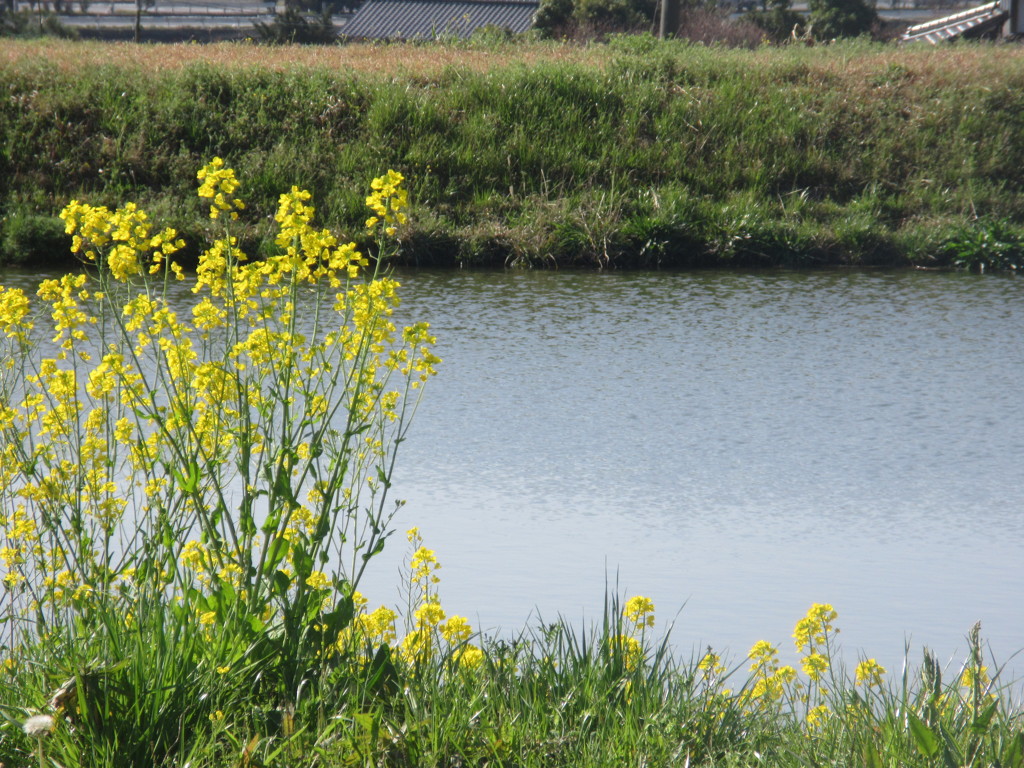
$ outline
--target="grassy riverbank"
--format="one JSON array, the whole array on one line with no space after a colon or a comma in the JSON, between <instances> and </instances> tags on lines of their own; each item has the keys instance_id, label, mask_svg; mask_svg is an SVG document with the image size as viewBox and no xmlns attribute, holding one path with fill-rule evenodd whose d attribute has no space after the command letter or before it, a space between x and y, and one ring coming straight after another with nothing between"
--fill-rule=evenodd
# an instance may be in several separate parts
<instances>
[{"instance_id":1,"label":"grassy riverbank","mask_svg":"<svg viewBox=\"0 0 1024 768\"><path fill-rule=\"evenodd\" d=\"M315 193L324 224L354 232L363 213L353 181L391 167L408 176L415 223L403 232L407 260L420 264L669 267L701 265L1006 265L1018 263L1024 247L1024 59L1018 46L887 47L855 43L825 47L724 50L626 37L609 45L581 47L535 43L307 48L267 48L245 45L131 47L97 43L5 42L0 54L2 154L3 258L34 263L60 243L55 214L73 197L111 203L131 197L185 229L194 211L179 208L186 171L213 154L225 156L250 182L251 205L262 214L272 212L279 190L301 181Z\"/></svg>"}]
</instances>

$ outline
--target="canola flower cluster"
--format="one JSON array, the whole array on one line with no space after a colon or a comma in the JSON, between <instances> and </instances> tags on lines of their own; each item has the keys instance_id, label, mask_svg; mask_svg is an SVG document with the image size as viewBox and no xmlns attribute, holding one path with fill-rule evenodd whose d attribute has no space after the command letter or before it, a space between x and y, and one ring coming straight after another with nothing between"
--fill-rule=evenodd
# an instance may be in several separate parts
<instances>
[{"instance_id":1,"label":"canola flower cluster","mask_svg":"<svg viewBox=\"0 0 1024 768\"><path fill-rule=\"evenodd\" d=\"M831 712L829 701L830 688L836 681L832 658L836 651L835 636L840 631L834 624L839 615L832 605L815 603L796 624L792 636L806 680L802 679L797 668L779 661L779 647L765 640L757 641L747 654L747 678L737 694L725 686L725 682L732 674L723 662L721 656L709 648L697 664L699 679L704 691L704 709L723 717L724 703L734 698L745 713L802 712L808 732L824 726ZM872 658L859 663L855 673L854 685L869 688L882 686L886 670Z\"/></svg>"},{"instance_id":2,"label":"canola flower cluster","mask_svg":"<svg viewBox=\"0 0 1024 768\"><path fill-rule=\"evenodd\" d=\"M447 614L441 603L438 587L441 580L437 573L442 567L434 550L426 548L419 527L408 529L407 538L412 550L408 563L408 605L404 614L404 636L398 642L396 626L402 614L383 605L368 613L366 598L357 593L357 613L352 625L341 633L338 639L338 650L343 653L356 653L365 661L384 647L413 673L439 661L450 660L453 667L463 673L483 670L488 653L478 644L471 642L477 634L465 617ZM607 648L610 656L627 675L641 668L647 657L645 631L655 626L655 607L653 601L643 596L635 596L626 602L618 624L624 631L610 637Z\"/></svg>"},{"instance_id":3,"label":"canola flower cluster","mask_svg":"<svg viewBox=\"0 0 1024 768\"><path fill-rule=\"evenodd\" d=\"M434 551L425 547L419 529L415 527L407 531L407 538L414 551L410 560L409 599L412 610L412 622L398 649L400 657L407 663L415 666L427 664L446 651L459 667L467 669L476 669L483 663L484 655L480 647L468 642L473 635L473 629L465 617L454 615L449 617L442 607L437 589L440 578L436 575L441 566Z\"/></svg>"},{"instance_id":4,"label":"canola flower cluster","mask_svg":"<svg viewBox=\"0 0 1024 768\"><path fill-rule=\"evenodd\" d=\"M386 175L375 180L371 183L372 193L366 199L366 205L376 214L366 220L366 229L371 232L383 225L385 235L392 236L396 234L398 226L406 223L406 216L401 210L407 206L407 191L400 186L404 180L402 174L390 170Z\"/></svg>"},{"instance_id":5,"label":"canola flower cluster","mask_svg":"<svg viewBox=\"0 0 1024 768\"><path fill-rule=\"evenodd\" d=\"M352 616L356 584L371 557L382 549L395 511L386 505L391 467L422 385L435 371L434 339L426 322L398 330L390 319L398 300L398 282L374 271L356 245L314 226L310 193L295 187L279 196L277 254L250 261L229 228L246 208L235 172L216 157L198 172L199 196L225 230L202 254L191 276L172 257L185 245L173 229L157 229L133 202L114 210L73 200L60 215L87 270L41 283L34 302L22 289L0 287L1 365L0 379L0 556L3 610L38 617L24 626L74 633L87 626L100 605L122 617L126 628L138 627L145 601L173 602L177 614L210 637L237 634L240 645L277 632L290 641L329 649ZM372 181L372 208L386 225L376 234L381 257L385 256L408 203L400 174L392 172ZM386 612L359 617L358 630L384 641L393 639ZM229 641L208 646L217 671L231 668ZM190 280L190 306L171 287ZM465 634L449 619L449 635Z\"/></svg>"}]
</instances>

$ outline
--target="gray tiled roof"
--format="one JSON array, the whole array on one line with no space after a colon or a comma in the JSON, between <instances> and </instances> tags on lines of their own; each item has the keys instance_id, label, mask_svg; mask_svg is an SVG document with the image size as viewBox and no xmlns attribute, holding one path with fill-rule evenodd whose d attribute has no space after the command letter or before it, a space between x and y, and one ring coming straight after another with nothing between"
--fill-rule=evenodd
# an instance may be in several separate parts
<instances>
[{"instance_id":1,"label":"gray tiled roof","mask_svg":"<svg viewBox=\"0 0 1024 768\"><path fill-rule=\"evenodd\" d=\"M956 14L909 27L901 36L901 42L925 40L934 44L960 36L964 36L983 27L996 25L1002 22L1008 15L1002 8L999 0L994 1Z\"/></svg>"},{"instance_id":2,"label":"gray tiled roof","mask_svg":"<svg viewBox=\"0 0 1024 768\"><path fill-rule=\"evenodd\" d=\"M363 39L431 39L441 37L468 37L478 28L491 25L517 33L524 32L531 27L538 4L537 0L367 0L344 25L341 32L344 37Z\"/></svg>"}]
</instances>

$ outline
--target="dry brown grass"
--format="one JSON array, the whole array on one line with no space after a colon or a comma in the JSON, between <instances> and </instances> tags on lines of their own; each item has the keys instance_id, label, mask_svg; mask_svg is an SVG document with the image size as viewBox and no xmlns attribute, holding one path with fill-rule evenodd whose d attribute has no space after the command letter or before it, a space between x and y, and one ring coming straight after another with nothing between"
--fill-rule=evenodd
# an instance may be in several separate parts
<instances>
[{"instance_id":1,"label":"dry brown grass","mask_svg":"<svg viewBox=\"0 0 1024 768\"><path fill-rule=\"evenodd\" d=\"M330 46L267 46L244 43L139 45L128 43L6 40L0 43L0 66L55 68L70 71L110 65L126 68L140 68L149 72L173 70L200 62L216 67L273 69L314 68L391 76L432 77L450 68L478 71L561 62L601 68L613 55L606 46L519 41L498 47L436 44L357 44ZM750 51L716 49L724 64L768 72L777 66L790 67L797 61L806 67L805 82L812 82L819 76L823 84L846 80L870 84L882 72L904 69L904 83L924 82L935 88L950 85L984 87L994 73L1024 75L1024 46L1010 45L952 46L875 46L803 48L765 47Z\"/></svg>"},{"instance_id":2,"label":"dry brown grass","mask_svg":"<svg viewBox=\"0 0 1024 768\"><path fill-rule=\"evenodd\" d=\"M156 71L174 70L200 61L216 67L249 67L279 70L302 67L392 75L409 74L429 77L451 67L482 71L518 64L528 66L544 62L573 62L598 66L608 58L600 47L550 44L519 44L490 48L436 44L357 44L330 46L267 46L245 43L138 45L131 43L45 41L5 41L0 44L0 65L13 64L24 66L33 62L70 71L101 65L112 65Z\"/></svg>"}]
</instances>

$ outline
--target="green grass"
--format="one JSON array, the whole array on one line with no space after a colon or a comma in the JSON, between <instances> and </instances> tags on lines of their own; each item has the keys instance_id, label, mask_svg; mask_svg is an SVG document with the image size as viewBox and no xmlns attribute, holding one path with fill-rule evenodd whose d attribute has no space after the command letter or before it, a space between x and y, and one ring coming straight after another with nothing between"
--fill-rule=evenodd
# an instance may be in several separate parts
<instances>
[{"instance_id":1,"label":"green grass","mask_svg":"<svg viewBox=\"0 0 1024 768\"><path fill-rule=\"evenodd\" d=\"M54 54L54 44L18 43L0 75L7 99L0 107L4 146L0 160L5 259L35 263L34 253L15 244L31 217L52 217L73 197L110 203L127 197L168 213L182 230L195 212L185 196L188 172L209 156L224 155L248 180L247 197L261 214L272 213L279 190L300 183L312 190L323 222L344 232L358 230L362 203L354 182L392 167L408 176L416 224L404 232L408 262L435 265L548 265L617 267L879 265L1014 265L1017 258L988 260L967 251L994 225L1010 251L1024 244L1024 190L1017 169L1024 160L1024 64L1009 46L898 47L858 43L812 48L719 49L641 38L623 38L588 49L537 43L405 47L337 49L338 60L288 59L289 53L243 46L195 49L190 61L163 68L127 59L120 47L62 43L60 57L80 55L81 65L45 67L30 53ZM355 63L361 57L401 62L375 72Z\"/></svg>"},{"instance_id":2,"label":"green grass","mask_svg":"<svg viewBox=\"0 0 1024 768\"><path fill-rule=\"evenodd\" d=\"M80 712L64 711L44 745L50 765L75 766L315 766L497 766L523 768L646 766L915 766L943 768L1024 765L1024 714L1011 701L1010 688L984 666L976 629L964 665L943 670L931 655L877 687L857 683L836 657L816 684L803 675L779 689L778 697L755 696L762 673L749 670L750 660L724 660L713 667L673 655L667 639L654 643L624 618L614 597L609 600L603 624L583 631L560 619L503 639L471 639L483 647L485 660L473 669L459 665L456 644L416 664L403 663L396 649L367 647L323 662L327 675L283 701L260 688L260 666L238 666L226 675L179 667L200 638L171 635L169 616L137 633L118 630L128 644L125 663L117 669L87 666L96 649L41 644L6 673L0 685L0 755L7 766L33 766L36 741L21 733L21 722L31 711L50 711L46 702L64 675L77 680ZM642 638L643 659L627 653L614 639L623 633Z\"/></svg>"}]
</instances>

